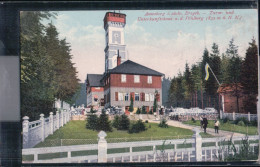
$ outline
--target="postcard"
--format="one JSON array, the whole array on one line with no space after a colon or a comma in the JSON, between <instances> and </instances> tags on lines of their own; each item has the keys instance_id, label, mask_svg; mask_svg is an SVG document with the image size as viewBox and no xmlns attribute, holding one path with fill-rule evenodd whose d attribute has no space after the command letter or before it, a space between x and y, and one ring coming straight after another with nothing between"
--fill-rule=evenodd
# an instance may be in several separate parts
<instances>
[{"instance_id":1,"label":"postcard","mask_svg":"<svg viewBox=\"0 0 260 167\"><path fill-rule=\"evenodd\" d=\"M257 116L258 80L258 17L257 9L214 9L184 10L109 10L75 11L20 11L21 77L21 113L23 122L22 135L23 140L22 163L105 163L162 162L211 162L257 160L259 152L259 140Z\"/></svg>"}]
</instances>

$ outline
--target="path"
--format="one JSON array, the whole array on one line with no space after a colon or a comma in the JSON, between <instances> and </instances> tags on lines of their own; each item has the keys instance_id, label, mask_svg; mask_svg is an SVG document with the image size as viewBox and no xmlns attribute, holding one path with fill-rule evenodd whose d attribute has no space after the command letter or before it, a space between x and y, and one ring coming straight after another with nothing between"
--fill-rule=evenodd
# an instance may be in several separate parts
<instances>
[{"instance_id":1,"label":"path","mask_svg":"<svg viewBox=\"0 0 260 167\"><path fill-rule=\"evenodd\" d=\"M207 128L207 133L214 136L219 137L226 137L230 138L232 135L233 133L233 137L236 137L245 136L245 134L237 133L235 133L227 131L219 130L219 134L215 133L215 130L211 128ZM200 126L197 126L184 124L181 122L172 120L168 120L167 123L167 124L171 126L183 128L187 129L191 129L191 130L195 128L196 127L200 129L202 133L203 131L204 133L204 129L201 129ZM149 122L157 123L161 122L158 120L149 120Z\"/></svg>"}]
</instances>

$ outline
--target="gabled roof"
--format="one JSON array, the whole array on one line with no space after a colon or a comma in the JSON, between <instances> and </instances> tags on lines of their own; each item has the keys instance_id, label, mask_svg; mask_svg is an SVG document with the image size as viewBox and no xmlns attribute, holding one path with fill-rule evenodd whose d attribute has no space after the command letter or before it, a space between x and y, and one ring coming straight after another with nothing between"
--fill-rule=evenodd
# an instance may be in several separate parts
<instances>
[{"instance_id":1,"label":"gabled roof","mask_svg":"<svg viewBox=\"0 0 260 167\"><path fill-rule=\"evenodd\" d=\"M134 62L129 60L126 61L118 66L110 70L109 69L109 73L114 74L125 74L142 75L148 75L157 76L161 76L165 75L161 73L149 68Z\"/></svg>"},{"instance_id":2,"label":"gabled roof","mask_svg":"<svg viewBox=\"0 0 260 167\"><path fill-rule=\"evenodd\" d=\"M242 85L239 83L235 84L221 84L217 91L219 93L221 93L234 92L235 90L242 91Z\"/></svg>"},{"instance_id":3,"label":"gabled roof","mask_svg":"<svg viewBox=\"0 0 260 167\"><path fill-rule=\"evenodd\" d=\"M105 84L101 81L103 77L103 74L87 74L87 82L89 82L89 86L92 87L103 87L104 85Z\"/></svg>"}]
</instances>

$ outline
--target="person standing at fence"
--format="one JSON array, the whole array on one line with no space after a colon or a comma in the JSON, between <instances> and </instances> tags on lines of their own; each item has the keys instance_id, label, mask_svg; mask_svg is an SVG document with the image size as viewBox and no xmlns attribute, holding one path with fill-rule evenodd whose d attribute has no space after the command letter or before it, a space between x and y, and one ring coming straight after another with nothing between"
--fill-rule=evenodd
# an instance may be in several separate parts
<instances>
[{"instance_id":1,"label":"person standing at fence","mask_svg":"<svg viewBox=\"0 0 260 167\"><path fill-rule=\"evenodd\" d=\"M219 121L217 120L215 120L215 124L214 125L215 129L215 133L218 133L219 125Z\"/></svg>"},{"instance_id":2,"label":"person standing at fence","mask_svg":"<svg viewBox=\"0 0 260 167\"><path fill-rule=\"evenodd\" d=\"M206 130L208 123L207 119L204 115L203 122L204 133L206 133Z\"/></svg>"}]
</instances>

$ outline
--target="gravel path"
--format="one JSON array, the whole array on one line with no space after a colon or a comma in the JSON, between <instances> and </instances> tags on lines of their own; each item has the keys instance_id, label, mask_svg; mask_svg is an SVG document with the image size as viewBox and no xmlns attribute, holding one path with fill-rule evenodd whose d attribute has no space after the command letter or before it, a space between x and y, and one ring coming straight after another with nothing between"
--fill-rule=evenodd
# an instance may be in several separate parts
<instances>
[{"instance_id":1,"label":"gravel path","mask_svg":"<svg viewBox=\"0 0 260 167\"><path fill-rule=\"evenodd\" d=\"M218 132L220 133L215 133L215 130L211 128L207 128L207 133L217 137L228 137L228 138L232 136L233 133L233 137L236 137L245 136L245 134L237 133L235 133L227 131L219 130ZM200 126L196 126L184 124L181 122L172 120L168 120L167 123L170 126L178 127L187 129L191 129L191 130L195 128L195 127L201 130L201 132L204 132L204 129L201 129ZM157 123L161 122L158 120L149 120L149 122Z\"/></svg>"}]
</instances>

